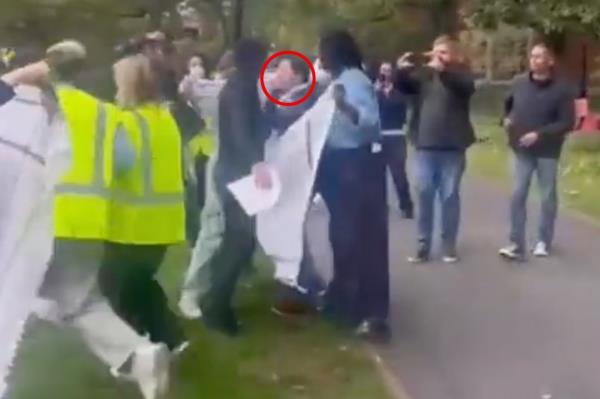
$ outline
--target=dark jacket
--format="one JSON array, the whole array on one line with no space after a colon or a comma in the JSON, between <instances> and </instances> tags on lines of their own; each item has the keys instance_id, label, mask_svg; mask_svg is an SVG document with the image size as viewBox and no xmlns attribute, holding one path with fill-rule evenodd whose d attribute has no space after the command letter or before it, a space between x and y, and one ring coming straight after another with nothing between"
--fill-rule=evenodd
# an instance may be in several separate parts
<instances>
[{"instance_id":1,"label":"dark jacket","mask_svg":"<svg viewBox=\"0 0 600 399\"><path fill-rule=\"evenodd\" d=\"M326 90L322 85L317 84L314 91L308 99L299 105L291 106L281 106L277 105L271 101L268 101L265 110L266 119L269 127L281 135L306 112L314 106L321 94ZM310 88L310 84L303 84L292 89L291 91L284 95L281 93L272 93L278 98L286 102L294 102L304 97Z\"/></svg>"},{"instance_id":2,"label":"dark jacket","mask_svg":"<svg viewBox=\"0 0 600 399\"><path fill-rule=\"evenodd\" d=\"M512 148L518 152L527 153L540 158L559 158L566 135L575 128L575 90L570 84L557 78L542 82L533 80L530 74L524 74L515 78L505 104L505 115L511 122L507 129L509 136L509 142ZM520 138L530 132L536 132L540 134L540 140L530 148L524 148L519 145Z\"/></svg>"},{"instance_id":3,"label":"dark jacket","mask_svg":"<svg viewBox=\"0 0 600 399\"><path fill-rule=\"evenodd\" d=\"M5 83L4 81L0 80L0 106L11 100L15 95L15 93L12 87Z\"/></svg>"},{"instance_id":4,"label":"dark jacket","mask_svg":"<svg viewBox=\"0 0 600 399\"><path fill-rule=\"evenodd\" d=\"M439 73L428 67L420 67L415 69L401 70L397 73L396 84L399 90L405 94L414 96L414 106L417 111L415 120L411 122L411 133L409 137L418 149L429 150L465 150L475 142L475 134L470 118L470 101L475 89L473 74L464 69L455 68Z\"/></svg>"},{"instance_id":5,"label":"dark jacket","mask_svg":"<svg viewBox=\"0 0 600 399\"><path fill-rule=\"evenodd\" d=\"M214 169L216 186L222 190L227 184L251 173L252 166L263 160L264 146L268 132L263 117L258 94L256 79L249 79L236 72L230 78L220 93L218 111L219 124L218 139L218 159Z\"/></svg>"},{"instance_id":6,"label":"dark jacket","mask_svg":"<svg viewBox=\"0 0 600 399\"><path fill-rule=\"evenodd\" d=\"M382 131L391 130L399 130L404 127L406 120L406 97L398 90L395 87L387 96L383 90L377 90L377 96L379 105L381 126Z\"/></svg>"}]
</instances>

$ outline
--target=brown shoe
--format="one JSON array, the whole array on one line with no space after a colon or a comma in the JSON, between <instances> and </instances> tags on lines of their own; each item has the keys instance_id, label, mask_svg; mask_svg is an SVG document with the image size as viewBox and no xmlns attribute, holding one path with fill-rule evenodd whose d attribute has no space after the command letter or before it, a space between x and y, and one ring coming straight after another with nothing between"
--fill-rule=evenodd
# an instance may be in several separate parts
<instances>
[{"instance_id":1,"label":"brown shoe","mask_svg":"<svg viewBox=\"0 0 600 399\"><path fill-rule=\"evenodd\" d=\"M279 316L286 317L294 317L303 316L316 313L316 309L308 304L303 302L294 300L287 299L280 301L271 308L272 312Z\"/></svg>"}]
</instances>

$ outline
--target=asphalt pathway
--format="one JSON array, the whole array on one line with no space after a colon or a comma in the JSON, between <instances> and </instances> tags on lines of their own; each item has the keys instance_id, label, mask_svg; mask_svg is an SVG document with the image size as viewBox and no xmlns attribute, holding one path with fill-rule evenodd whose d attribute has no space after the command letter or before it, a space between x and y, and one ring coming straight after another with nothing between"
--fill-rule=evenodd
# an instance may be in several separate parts
<instances>
[{"instance_id":1,"label":"asphalt pathway","mask_svg":"<svg viewBox=\"0 0 600 399\"><path fill-rule=\"evenodd\" d=\"M526 264L508 264L498 257L497 250L506 243L508 194L503 190L479 181L467 180L464 189L464 212L460 249L461 263L452 266L436 262L425 265L411 265L405 260L415 248L415 222L401 220L397 212L392 210L390 214L393 340L388 346L379 348L382 358L412 399L600 399L600 228L597 224L563 212L559 221L555 257L543 260L535 259ZM315 207L310 217L311 243L320 265L328 265L331 259L326 236L326 213L322 205ZM538 207L534 205L530 214L530 229L534 233Z\"/></svg>"}]
</instances>

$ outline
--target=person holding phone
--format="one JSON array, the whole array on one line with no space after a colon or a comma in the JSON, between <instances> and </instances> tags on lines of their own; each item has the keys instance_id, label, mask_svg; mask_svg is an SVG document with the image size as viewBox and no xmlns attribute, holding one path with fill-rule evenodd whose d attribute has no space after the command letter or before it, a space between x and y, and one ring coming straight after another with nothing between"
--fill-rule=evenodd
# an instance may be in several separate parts
<instances>
[{"instance_id":1,"label":"person holding phone","mask_svg":"<svg viewBox=\"0 0 600 399\"><path fill-rule=\"evenodd\" d=\"M443 36L435 40L432 51L422 55L427 59L426 65L416 66L416 56L409 52L398 60L399 71L396 83L401 92L415 96L416 115L411 126L411 139L416 148L416 166L415 180L419 205L418 224L418 246L416 254L408 260L416 264L430 261L434 220L435 199L438 195L441 201L442 241L443 262L454 263L458 261L457 246L461 209L460 192L462 177L466 167L466 151L475 141L474 130L470 120L470 101L475 89L474 78L465 64L465 58L460 54L457 41L447 36Z\"/></svg>"}]
</instances>

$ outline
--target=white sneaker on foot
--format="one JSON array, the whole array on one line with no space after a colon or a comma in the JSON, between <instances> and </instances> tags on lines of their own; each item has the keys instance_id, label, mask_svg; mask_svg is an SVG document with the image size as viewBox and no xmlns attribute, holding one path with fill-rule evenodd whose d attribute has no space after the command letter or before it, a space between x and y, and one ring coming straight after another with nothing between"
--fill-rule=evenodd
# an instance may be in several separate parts
<instances>
[{"instance_id":1,"label":"white sneaker on foot","mask_svg":"<svg viewBox=\"0 0 600 399\"><path fill-rule=\"evenodd\" d=\"M191 345L189 341L185 341L171 351L171 354L173 358L176 358L183 354L190 346Z\"/></svg>"},{"instance_id":2,"label":"white sneaker on foot","mask_svg":"<svg viewBox=\"0 0 600 399\"><path fill-rule=\"evenodd\" d=\"M538 243L535 247L533 253L534 256L539 257L549 257L550 255L549 249L547 244L543 242L538 242Z\"/></svg>"},{"instance_id":3,"label":"white sneaker on foot","mask_svg":"<svg viewBox=\"0 0 600 399\"><path fill-rule=\"evenodd\" d=\"M154 344L143 347L137 350L134 356L132 365L131 376L137 382L144 399L159 399L165 396L168 390L169 382L169 375L170 353L165 344Z\"/></svg>"},{"instance_id":4,"label":"white sneaker on foot","mask_svg":"<svg viewBox=\"0 0 600 399\"><path fill-rule=\"evenodd\" d=\"M32 308L32 312L35 316L41 320L47 321L53 323L59 323L61 320L61 313L57 303L53 301L44 298L38 297L35 301Z\"/></svg>"},{"instance_id":5,"label":"white sneaker on foot","mask_svg":"<svg viewBox=\"0 0 600 399\"><path fill-rule=\"evenodd\" d=\"M197 299L195 295L191 295L189 294L183 293L180 299L178 306L181 313L186 319L193 320L200 319L202 316L202 312L198 303L197 304Z\"/></svg>"},{"instance_id":6,"label":"white sneaker on foot","mask_svg":"<svg viewBox=\"0 0 600 399\"><path fill-rule=\"evenodd\" d=\"M499 250L499 255L504 258L511 261L517 261L522 260L524 259L524 255L519 246L515 244L512 244L508 246Z\"/></svg>"}]
</instances>

